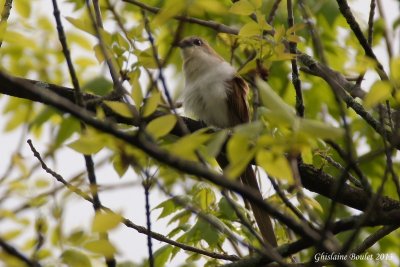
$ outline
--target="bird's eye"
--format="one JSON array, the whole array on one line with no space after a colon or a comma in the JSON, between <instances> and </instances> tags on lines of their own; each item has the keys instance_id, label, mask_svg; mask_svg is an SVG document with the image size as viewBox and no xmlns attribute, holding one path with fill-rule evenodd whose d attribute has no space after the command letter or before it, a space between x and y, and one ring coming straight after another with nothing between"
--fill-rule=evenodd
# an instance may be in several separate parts
<instances>
[{"instance_id":1,"label":"bird's eye","mask_svg":"<svg viewBox=\"0 0 400 267\"><path fill-rule=\"evenodd\" d=\"M198 39L194 39L193 42L193 44L197 46L201 46L203 44L202 40Z\"/></svg>"}]
</instances>

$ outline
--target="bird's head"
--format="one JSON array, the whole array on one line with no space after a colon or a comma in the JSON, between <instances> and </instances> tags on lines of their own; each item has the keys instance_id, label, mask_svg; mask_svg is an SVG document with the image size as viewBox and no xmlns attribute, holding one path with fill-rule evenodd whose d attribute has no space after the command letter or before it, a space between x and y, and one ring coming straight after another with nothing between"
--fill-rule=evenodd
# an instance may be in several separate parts
<instances>
[{"instance_id":1,"label":"bird's head","mask_svg":"<svg viewBox=\"0 0 400 267\"><path fill-rule=\"evenodd\" d=\"M223 60L210 46L205 40L201 38L196 36L191 36L193 37L189 37L185 38L178 43L178 47L182 48L181 49L183 59L186 60L193 58L199 59L203 58L204 59L214 59Z\"/></svg>"}]
</instances>

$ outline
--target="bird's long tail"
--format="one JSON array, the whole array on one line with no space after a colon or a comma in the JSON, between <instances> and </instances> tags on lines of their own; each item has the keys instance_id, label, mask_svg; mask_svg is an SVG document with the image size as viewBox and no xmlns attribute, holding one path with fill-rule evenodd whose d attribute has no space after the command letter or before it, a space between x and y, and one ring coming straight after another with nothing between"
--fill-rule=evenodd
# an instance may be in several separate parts
<instances>
[{"instance_id":1,"label":"bird's long tail","mask_svg":"<svg viewBox=\"0 0 400 267\"><path fill-rule=\"evenodd\" d=\"M255 217L256 223L259 228L264 241L268 242L272 247L277 247L277 242L270 217L268 213L264 209L260 208L257 204L251 201L248 201ZM256 193L257 191L258 197L263 198L260 190L258 184L255 173L250 164L240 177L243 184L253 188Z\"/></svg>"}]
</instances>

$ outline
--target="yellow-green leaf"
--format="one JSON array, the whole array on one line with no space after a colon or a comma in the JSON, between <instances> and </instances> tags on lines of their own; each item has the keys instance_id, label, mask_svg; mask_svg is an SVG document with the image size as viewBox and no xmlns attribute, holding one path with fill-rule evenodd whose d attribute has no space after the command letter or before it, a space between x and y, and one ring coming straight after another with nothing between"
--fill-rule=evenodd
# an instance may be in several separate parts
<instances>
[{"instance_id":1,"label":"yellow-green leaf","mask_svg":"<svg viewBox=\"0 0 400 267\"><path fill-rule=\"evenodd\" d=\"M131 118L135 117L134 116L133 112L134 112L128 104L116 101L104 101L103 103L107 106L113 111L118 114L124 117Z\"/></svg>"},{"instance_id":2,"label":"yellow-green leaf","mask_svg":"<svg viewBox=\"0 0 400 267\"><path fill-rule=\"evenodd\" d=\"M158 65L151 49L146 50L142 51L137 50L140 52L135 53L137 57L137 63L141 66L145 67L146 68L154 69L158 67Z\"/></svg>"},{"instance_id":3,"label":"yellow-green leaf","mask_svg":"<svg viewBox=\"0 0 400 267\"><path fill-rule=\"evenodd\" d=\"M229 140L227 147L228 158L229 162L234 163L239 162L249 149L249 142L248 137L242 134L234 134Z\"/></svg>"},{"instance_id":4,"label":"yellow-green leaf","mask_svg":"<svg viewBox=\"0 0 400 267\"><path fill-rule=\"evenodd\" d=\"M288 35L286 39L291 42L298 43L302 42L301 41L300 37L296 35Z\"/></svg>"},{"instance_id":5,"label":"yellow-green leaf","mask_svg":"<svg viewBox=\"0 0 400 267\"><path fill-rule=\"evenodd\" d=\"M387 81L376 81L372 86L370 90L366 96L365 97L364 102L364 106L367 108L371 108L381 102L388 99L391 95L391 92L392 88L389 82Z\"/></svg>"},{"instance_id":6,"label":"yellow-green leaf","mask_svg":"<svg viewBox=\"0 0 400 267\"><path fill-rule=\"evenodd\" d=\"M287 35L289 35L296 32L297 31L302 29L306 26L305 25L304 23L300 23L296 24L289 28L286 32Z\"/></svg>"},{"instance_id":7,"label":"yellow-green leaf","mask_svg":"<svg viewBox=\"0 0 400 267\"><path fill-rule=\"evenodd\" d=\"M92 24L89 20L85 19L78 19L71 17L66 17L64 18L77 28L92 35L96 35L96 34L93 28Z\"/></svg>"},{"instance_id":8,"label":"yellow-green leaf","mask_svg":"<svg viewBox=\"0 0 400 267\"><path fill-rule=\"evenodd\" d=\"M247 167L254 156L256 150L255 149L252 149L245 151L243 155L241 155L241 160L234 162L230 162L230 164L224 169L224 173L227 177L231 179L235 179L241 175Z\"/></svg>"},{"instance_id":9,"label":"yellow-green leaf","mask_svg":"<svg viewBox=\"0 0 400 267\"><path fill-rule=\"evenodd\" d=\"M257 23L253 21L251 21L247 23L240 29L239 34L240 36L247 37L259 35L262 33L262 29L260 25Z\"/></svg>"},{"instance_id":10,"label":"yellow-green leaf","mask_svg":"<svg viewBox=\"0 0 400 267\"><path fill-rule=\"evenodd\" d=\"M143 95L140 82L139 81L140 75L141 73L139 68L138 68L134 71L129 73L128 75L130 84L131 84L132 90L131 94L132 98L133 99L135 104L138 108L142 105L143 99Z\"/></svg>"},{"instance_id":11,"label":"yellow-green leaf","mask_svg":"<svg viewBox=\"0 0 400 267\"><path fill-rule=\"evenodd\" d=\"M31 6L32 2L28 0L20 0L13 2L13 4L15 8L20 15L25 18L29 18L29 17L31 13Z\"/></svg>"},{"instance_id":12,"label":"yellow-green leaf","mask_svg":"<svg viewBox=\"0 0 400 267\"><path fill-rule=\"evenodd\" d=\"M229 11L230 12L234 14L243 15L248 15L252 14L255 10L255 8L252 3L251 3L247 0L242 0L235 2L231 7Z\"/></svg>"},{"instance_id":13,"label":"yellow-green leaf","mask_svg":"<svg viewBox=\"0 0 400 267\"><path fill-rule=\"evenodd\" d=\"M215 194L212 189L206 186L204 186L194 194L194 201L199 204L200 208L203 210L209 210L212 205L215 204L216 199Z\"/></svg>"},{"instance_id":14,"label":"yellow-green leaf","mask_svg":"<svg viewBox=\"0 0 400 267\"><path fill-rule=\"evenodd\" d=\"M304 197L303 200L305 202L304 204L308 206L313 208L319 212L322 213L324 212L322 207L320 203L318 201L311 197Z\"/></svg>"},{"instance_id":15,"label":"yellow-green leaf","mask_svg":"<svg viewBox=\"0 0 400 267\"><path fill-rule=\"evenodd\" d=\"M262 2L264 1L261 0L249 0L252 5L256 8L258 9L259 8L262 6Z\"/></svg>"},{"instance_id":16,"label":"yellow-green leaf","mask_svg":"<svg viewBox=\"0 0 400 267\"><path fill-rule=\"evenodd\" d=\"M150 97L146 99L145 103L143 107L143 116L146 117L152 114L157 108L160 102L161 98L161 96L159 92L157 91L153 91Z\"/></svg>"},{"instance_id":17,"label":"yellow-green leaf","mask_svg":"<svg viewBox=\"0 0 400 267\"><path fill-rule=\"evenodd\" d=\"M235 178L239 176L244 170L254 155L255 150L250 148L249 138L245 135L241 134L234 134L230 139L227 145L227 149L229 164L227 168L225 168L224 172L227 176L231 178Z\"/></svg>"},{"instance_id":18,"label":"yellow-green leaf","mask_svg":"<svg viewBox=\"0 0 400 267\"><path fill-rule=\"evenodd\" d=\"M113 213L106 213L96 212L96 213L92 222L92 231L95 232L106 232L114 228L116 228L123 219L120 215Z\"/></svg>"},{"instance_id":19,"label":"yellow-green leaf","mask_svg":"<svg viewBox=\"0 0 400 267\"><path fill-rule=\"evenodd\" d=\"M278 179L281 179L292 183L293 179L292 171L289 163L286 158L283 154L275 154L270 151L264 150L259 150L256 156L256 160L257 164L263 168L267 173L267 174L272 176Z\"/></svg>"},{"instance_id":20,"label":"yellow-green leaf","mask_svg":"<svg viewBox=\"0 0 400 267\"><path fill-rule=\"evenodd\" d=\"M92 265L90 260L88 256L78 250L68 249L62 253L61 258L62 262L68 266L69 267L91 267Z\"/></svg>"},{"instance_id":21,"label":"yellow-green leaf","mask_svg":"<svg viewBox=\"0 0 400 267\"><path fill-rule=\"evenodd\" d=\"M197 158L195 153L197 149L201 146L211 138L211 136L212 135L203 133L203 131L199 131L192 134L182 137L174 143L168 147L169 151L174 154L179 156L184 157L188 160L196 160Z\"/></svg>"},{"instance_id":22,"label":"yellow-green leaf","mask_svg":"<svg viewBox=\"0 0 400 267\"><path fill-rule=\"evenodd\" d=\"M400 57L396 57L396 58L391 59L390 63L390 67L391 73L390 72L391 79L393 79L399 86L400 84Z\"/></svg>"},{"instance_id":23,"label":"yellow-green leaf","mask_svg":"<svg viewBox=\"0 0 400 267\"><path fill-rule=\"evenodd\" d=\"M93 43L86 37L88 36L84 36L84 34L80 32L79 33L75 31L71 31L66 33L68 42L72 43L70 44L75 44L86 50L91 50L93 46Z\"/></svg>"},{"instance_id":24,"label":"yellow-green leaf","mask_svg":"<svg viewBox=\"0 0 400 267\"><path fill-rule=\"evenodd\" d=\"M263 105L268 109L263 111L266 116L272 118L278 118L275 123L292 125L296 117L295 113L292 107L287 104L269 85L269 84L265 82L258 78L255 82L260 90L260 94Z\"/></svg>"},{"instance_id":25,"label":"yellow-green leaf","mask_svg":"<svg viewBox=\"0 0 400 267\"><path fill-rule=\"evenodd\" d=\"M112 245L110 241L103 239L102 240L92 241L85 244L84 243L84 248L92 252L97 253L109 258L113 256L117 251L115 247Z\"/></svg>"},{"instance_id":26,"label":"yellow-green leaf","mask_svg":"<svg viewBox=\"0 0 400 267\"><path fill-rule=\"evenodd\" d=\"M86 155L95 154L101 150L104 147L105 143L102 137L98 136L87 135L83 135L77 140L72 142L67 146L78 152Z\"/></svg>"},{"instance_id":27,"label":"yellow-green leaf","mask_svg":"<svg viewBox=\"0 0 400 267\"><path fill-rule=\"evenodd\" d=\"M152 23L151 21L152 26L157 26L162 25L168 20L174 16L180 13L184 10L186 5L186 1L176 0L168 0L163 2L166 4L162 7L161 11L157 13L157 15L153 18Z\"/></svg>"},{"instance_id":28,"label":"yellow-green leaf","mask_svg":"<svg viewBox=\"0 0 400 267\"><path fill-rule=\"evenodd\" d=\"M334 127L318 121L306 119L302 119L299 121L298 128L298 132L302 133L306 133L306 134L315 138L328 139L335 140L342 137L344 133L344 130L340 128Z\"/></svg>"},{"instance_id":29,"label":"yellow-green leaf","mask_svg":"<svg viewBox=\"0 0 400 267\"><path fill-rule=\"evenodd\" d=\"M207 154L213 157L216 157L219 153L221 149L225 142L228 135L228 131L226 130L220 130L213 135L211 140L207 143L206 150Z\"/></svg>"},{"instance_id":30,"label":"yellow-green leaf","mask_svg":"<svg viewBox=\"0 0 400 267\"><path fill-rule=\"evenodd\" d=\"M146 130L147 132L157 139L166 135L172 130L175 125L177 121L176 115L170 114L160 117L159 117L153 120L147 125Z\"/></svg>"}]
</instances>

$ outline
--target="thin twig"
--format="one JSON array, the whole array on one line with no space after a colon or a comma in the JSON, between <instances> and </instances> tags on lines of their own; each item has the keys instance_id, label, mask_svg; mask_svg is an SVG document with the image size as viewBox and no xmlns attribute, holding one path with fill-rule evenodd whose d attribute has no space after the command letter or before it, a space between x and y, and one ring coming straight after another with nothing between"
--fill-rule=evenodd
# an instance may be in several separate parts
<instances>
[{"instance_id":1,"label":"thin twig","mask_svg":"<svg viewBox=\"0 0 400 267\"><path fill-rule=\"evenodd\" d=\"M38 262L30 259L25 255L17 249L9 244L2 238L0 236L0 247L8 254L18 259L23 262L28 266L35 267L41 267L42 265Z\"/></svg>"},{"instance_id":2,"label":"thin twig","mask_svg":"<svg viewBox=\"0 0 400 267\"><path fill-rule=\"evenodd\" d=\"M359 25L355 19L347 2L347 0L336 0L338 4L340 12L342 13L357 39L364 50L366 55L371 58L376 62L377 66L377 72L381 79L384 80L388 80L389 78L382 65L379 61L368 42L363 33Z\"/></svg>"},{"instance_id":3,"label":"thin twig","mask_svg":"<svg viewBox=\"0 0 400 267\"><path fill-rule=\"evenodd\" d=\"M272 6L267 19L267 23L270 24L272 23L274 19L278 9L279 5L281 1L282 0L275 0Z\"/></svg>"},{"instance_id":4,"label":"thin twig","mask_svg":"<svg viewBox=\"0 0 400 267\"><path fill-rule=\"evenodd\" d=\"M312 42L316 57L319 60L324 64L326 65L328 63L326 58L324 49L320 36L318 29L315 26L310 14L309 13L305 3L304 4L304 0L299 0L299 4L303 19L305 22L307 26Z\"/></svg>"},{"instance_id":5,"label":"thin twig","mask_svg":"<svg viewBox=\"0 0 400 267\"><path fill-rule=\"evenodd\" d=\"M149 175L148 171L144 171L145 175L146 175L145 179L142 184L143 184L144 191L145 197L145 201L146 221L147 231L151 233L151 213L149 195L149 191L152 183L152 179L151 175ZM154 259L152 243L152 239L150 235L147 235L147 244L149 256L148 262L150 267L154 267Z\"/></svg>"},{"instance_id":6,"label":"thin twig","mask_svg":"<svg viewBox=\"0 0 400 267\"><path fill-rule=\"evenodd\" d=\"M199 208L189 203L185 202L178 197L167 191L165 187L158 181L155 181L157 185L162 192L168 196L177 204L183 207L187 210L196 215L203 220L219 231L227 236L227 238L233 241L236 241L242 245L252 250L254 250L261 254L264 254L265 256L275 260L269 251L259 249L250 244L246 242L240 237L234 234L225 227L221 226L221 224L212 217L203 211Z\"/></svg>"},{"instance_id":7,"label":"thin twig","mask_svg":"<svg viewBox=\"0 0 400 267\"><path fill-rule=\"evenodd\" d=\"M99 0L93 0L93 5L95 13L96 19L96 23L99 28L103 28L103 24L102 20L101 11L99 3Z\"/></svg>"},{"instance_id":8,"label":"thin twig","mask_svg":"<svg viewBox=\"0 0 400 267\"><path fill-rule=\"evenodd\" d=\"M336 168L341 171L344 171L345 169L340 163L336 161L331 157L327 155L320 153L319 156L320 156ZM349 176L349 181L353 183L354 185L358 187L362 187L362 185L359 180L355 177L349 172L348 174Z\"/></svg>"},{"instance_id":9,"label":"thin twig","mask_svg":"<svg viewBox=\"0 0 400 267\"><path fill-rule=\"evenodd\" d=\"M174 20L175 19L183 21L190 23L201 25L209 28L221 33L227 33L231 34L236 35L239 33L239 29L229 27L229 26L211 21L207 21L195 18L184 16L174 16ZM149 6L139 1L135 0L123 0L121 1L126 2L137 6L144 10L148 11L152 13L156 14L161 10L158 8Z\"/></svg>"},{"instance_id":10,"label":"thin twig","mask_svg":"<svg viewBox=\"0 0 400 267\"><path fill-rule=\"evenodd\" d=\"M387 235L396 230L400 227L399 225L388 225L390 226L385 226L381 228L377 231L369 236L358 246L349 252L348 254L352 254L352 253L356 254L360 254L364 252L369 248L371 247L377 242L383 238Z\"/></svg>"},{"instance_id":11,"label":"thin twig","mask_svg":"<svg viewBox=\"0 0 400 267\"><path fill-rule=\"evenodd\" d=\"M142 226L137 225L125 218L123 218L122 223L126 226L133 229L142 234L151 235L151 237L158 240L180 248L185 250L204 255L214 258L232 261L238 260L238 257L234 255L223 255L216 253L210 252L200 249L183 244L167 238L165 236L155 232L149 232L147 228ZM67 189L81 197L87 201L93 204L93 201L91 197L83 191L77 187L72 185L64 179L61 175L50 169L47 165L43 160L40 154L33 145L31 140L27 140L28 143L34 156L38 159L43 169L52 176L59 182L63 184ZM103 205L100 208L105 211L110 213L115 214L111 209Z\"/></svg>"},{"instance_id":12,"label":"thin twig","mask_svg":"<svg viewBox=\"0 0 400 267\"><path fill-rule=\"evenodd\" d=\"M301 87L301 82L297 65L297 59L295 58L291 60L292 70L292 83L293 83L296 94L296 111L298 116L300 117L304 117L304 112L305 106L304 108L303 97ZM293 6L292 0L287 0L288 25L289 28L294 27ZM290 53L295 54L297 50L297 46L295 42L289 42L289 49ZM292 32L292 36L296 33Z\"/></svg>"},{"instance_id":13,"label":"thin twig","mask_svg":"<svg viewBox=\"0 0 400 267\"><path fill-rule=\"evenodd\" d=\"M57 0L52 0L53 6L54 11L53 12L56 22L57 26L57 30L60 42L62 46L63 53L67 63L68 68L75 92L75 101L78 106L83 107L85 106L78 79L71 57L62 23L60 13L57 2ZM95 172L93 159L91 155L84 155L83 154L88 175L89 182L91 186L91 190L93 199L93 206L95 211L99 210L101 206L101 202L97 190L97 180ZM116 266L116 262L114 257L106 257L105 261L108 267L112 267ZM83 132L85 132L86 126L81 121L81 128ZM108 236L107 233L103 233L101 238L108 240Z\"/></svg>"},{"instance_id":14,"label":"thin twig","mask_svg":"<svg viewBox=\"0 0 400 267\"><path fill-rule=\"evenodd\" d=\"M375 6L376 6L375 0L371 0L370 5L370 9L368 23L368 27L367 40L368 44L372 47L374 23ZM362 73L361 73L356 81L356 85L360 85L363 80L365 75L365 71Z\"/></svg>"},{"instance_id":15,"label":"thin twig","mask_svg":"<svg viewBox=\"0 0 400 267\"><path fill-rule=\"evenodd\" d=\"M89 0L85 0L86 5L89 16L96 36L99 42L99 46L109 70L114 86L114 93L119 96L122 97L124 96L126 91L123 86L119 78L119 75L114 66L101 33L97 24L95 16L90 5ZM137 115L137 113L132 110L133 116Z\"/></svg>"},{"instance_id":16,"label":"thin twig","mask_svg":"<svg viewBox=\"0 0 400 267\"><path fill-rule=\"evenodd\" d=\"M393 43L389 34L389 31L387 25L387 20L384 11L381 1L382 0L376 0L379 14L382 19L384 25L383 30L383 35L385 40L385 44L387 49L388 57L389 59L393 58L393 52L392 43Z\"/></svg>"},{"instance_id":17,"label":"thin twig","mask_svg":"<svg viewBox=\"0 0 400 267\"><path fill-rule=\"evenodd\" d=\"M7 23L10 13L12 6L13 0L5 0L3 9L1 14L0 25L1 25L0 32L0 36L3 37L5 32L6 32L7 27ZM2 45L3 41L4 40L0 38L0 48Z\"/></svg>"},{"instance_id":18,"label":"thin twig","mask_svg":"<svg viewBox=\"0 0 400 267\"><path fill-rule=\"evenodd\" d=\"M225 198L234 211L237 216L239 220L252 234L260 243L264 245L265 242L264 241L260 235L260 234L255 231L251 224L245 217L239 209L236 204L228 195L226 190L222 190L222 194Z\"/></svg>"}]
</instances>

